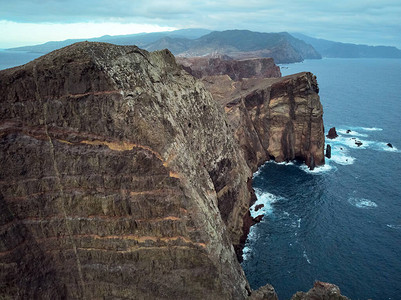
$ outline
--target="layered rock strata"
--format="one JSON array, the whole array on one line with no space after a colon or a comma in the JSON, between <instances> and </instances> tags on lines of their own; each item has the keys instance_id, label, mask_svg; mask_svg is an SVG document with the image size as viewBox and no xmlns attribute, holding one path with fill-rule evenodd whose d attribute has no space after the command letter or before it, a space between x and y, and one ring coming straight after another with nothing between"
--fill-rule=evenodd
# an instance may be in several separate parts
<instances>
[{"instance_id":1,"label":"layered rock strata","mask_svg":"<svg viewBox=\"0 0 401 300\"><path fill-rule=\"evenodd\" d=\"M184 69L192 75L198 78L201 78L205 76L224 75L228 75L232 80L239 80L243 78L258 78L281 77L281 72L279 67L274 62L273 58L256 58L239 60L235 60L227 56L221 55L217 57L212 57L208 56L204 57L192 57L188 58L182 57L177 57L177 63L183 66Z\"/></svg>"},{"instance_id":2,"label":"layered rock strata","mask_svg":"<svg viewBox=\"0 0 401 300\"><path fill-rule=\"evenodd\" d=\"M239 249L252 222L248 209L253 195L251 185L252 171L269 156L285 160L309 150L315 162L319 163L318 153L311 151L317 144L312 136L318 126L307 124L313 120L306 115L319 117L316 80L308 73L272 80L269 86L257 84L256 79L234 84L228 76L226 89L236 91L237 98L222 100L224 95L214 92L217 103L200 82L180 68L169 51L146 52L136 47L84 42L60 49L23 66L0 72L0 187L0 298L13 299L49 298L90 299L246 299L250 295L255 299L276 299L274 289L268 285L253 294L236 258L234 248ZM298 108L306 113L297 114Z\"/></svg>"},{"instance_id":3,"label":"layered rock strata","mask_svg":"<svg viewBox=\"0 0 401 300\"><path fill-rule=\"evenodd\" d=\"M200 82L178 67L169 50L149 53L134 46L118 46L87 42L73 45L51 53L23 66L0 72L0 158L2 165L0 172L0 248L1 280L0 298L18 299L49 298L91 299L95 298L174 299L245 299L250 290L233 248L243 234L243 218L248 212L250 193L248 181L252 174L238 149L223 111Z\"/></svg>"},{"instance_id":4,"label":"layered rock strata","mask_svg":"<svg viewBox=\"0 0 401 300\"><path fill-rule=\"evenodd\" d=\"M315 76L310 73L300 73L280 78L264 78L244 79L240 81L234 81L228 76L211 76L202 78L205 85L219 103L224 108L244 156L250 168L255 171L259 165L271 158L278 162L289 161L295 159L302 160L312 169L316 166L324 164L324 139L323 112L318 93L318 86Z\"/></svg>"}]
</instances>

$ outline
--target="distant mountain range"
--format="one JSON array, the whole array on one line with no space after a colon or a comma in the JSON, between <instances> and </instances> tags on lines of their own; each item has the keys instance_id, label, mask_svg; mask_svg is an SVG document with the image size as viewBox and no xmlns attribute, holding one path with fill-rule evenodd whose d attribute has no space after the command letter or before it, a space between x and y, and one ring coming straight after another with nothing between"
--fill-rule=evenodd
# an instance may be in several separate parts
<instances>
[{"instance_id":1,"label":"distant mountain range","mask_svg":"<svg viewBox=\"0 0 401 300\"><path fill-rule=\"evenodd\" d=\"M295 37L302 40L307 43L313 46L323 57L334 58L401 58L401 50L395 47L387 46L375 46L361 45L349 43L334 42L329 40L321 39L314 38L303 34L297 33L290 33Z\"/></svg>"},{"instance_id":2,"label":"distant mountain range","mask_svg":"<svg viewBox=\"0 0 401 300\"><path fill-rule=\"evenodd\" d=\"M144 33L125 35L120 35L114 36L106 35L101 37L88 39L70 39L62 41L52 41L42 44L30 46L26 46L14 48L6 49L8 50L21 51L25 51L41 53L47 53L52 51L72 44L77 42L88 41L101 42L105 42L120 45L136 45L142 48L148 44L152 43L160 39L167 37L178 39L195 39L207 34L212 31L205 29L183 29L181 30L172 31L149 33Z\"/></svg>"},{"instance_id":3,"label":"distant mountain range","mask_svg":"<svg viewBox=\"0 0 401 300\"><path fill-rule=\"evenodd\" d=\"M287 63L300 62L306 59L318 59L326 57L357 58L361 57L374 58L378 57L387 58L401 58L401 50L394 47L348 44L320 39L318 39L297 33L290 34L285 32L277 33L263 33L244 30L212 31L205 29L184 29L174 31L113 36L104 36L97 38L87 39L89 41L105 42L120 45L136 45L149 51L159 50L167 48L175 55L183 57L206 56L212 56L218 54L226 55L238 59L260 57L273 57L276 63ZM85 39L72 39L64 41L50 42L38 45L13 48L8 50L35 52L44 54L80 41L84 41Z\"/></svg>"},{"instance_id":4,"label":"distant mountain range","mask_svg":"<svg viewBox=\"0 0 401 300\"><path fill-rule=\"evenodd\" d=\"M153 33L116 36L103 36L99 38L88 39L89 41L106 42L121 45L136 45L150 51L159 50L167 48L175 55L183 57L212 55L217 53L228 55L234 58L267 57L273 57L276 63L284 63L299 62L305 59L317 59L321 57L312 46L294 37L287 33L262 33L245 30L210 31L203 29L185 29L176 31ZM39 45L14 48L8 50L33 52L42 53L47 53L54 50L81 41L85 41L82 39L73 39L57 42L49 42Z\"/></svg>"}]
</instances>

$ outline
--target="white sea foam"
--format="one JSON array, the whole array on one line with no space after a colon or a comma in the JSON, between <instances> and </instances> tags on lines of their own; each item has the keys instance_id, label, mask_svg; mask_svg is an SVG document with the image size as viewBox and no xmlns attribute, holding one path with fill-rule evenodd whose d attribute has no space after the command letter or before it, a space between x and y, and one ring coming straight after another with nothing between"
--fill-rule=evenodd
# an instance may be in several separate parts
<instances>
[{"instance_id":1,"label":"white sea foam","mask_svg":"<svg viewBox=\"0 0 401 300\"><path fill-rule=\"evenodd\" d=\"M384 142L376 142L374 145L374 149L377 150L381 151L396 152L400 152L393 144L392 147L388 146L388 144Z\"/></svg>"},{"instance_id":2,"label":"white sea foam","mask_svg":"<svg viewBox=\"0 0 401 300\"><path fill-rule=\"evenodd\" d=\"M248 247L248 243L257 240L259 237L257 231L258 233L258 229L257 226L253 226L251 227L247 237L247 241L245 246L243 249L243 253L242 257L244 261L245 260L251 255L252 251L252 247Z\"/></svg>"},{"instance_id":3,"label":"white sea foam","mask_svg":"<svg viewBox=\"0 0 401 300\"><path fill-rule=\"evenodd\" d=\"M250 248L246 246L243 249L243 251L242 256L243 260L247 260L252 251L251 248Z\"/></svg>"},{"instance_id":4,"label":"white sea foam","mask_svg":"<svg viewBox=\"0 0 401 300\"><path fill-rule=\"evenodd\" d=\"M339 129L338 128L337 133L344 135L349 136L367 137L368 135L367 134L359 133L358 131L352 130L349 132L347 132L348 128L347 130L343 129Z\"/></svg>"},{"instance_id":5,"label":"white sea foam","mask_svg":"<svg viewBox=\"0 0 401 300\"><path fill-rule=\"evenodd\" d=\"M348 200L349 203L354 206L358 208L368 209L377 207L378 205L374 202L365 198L360 198L350 197Z\"/></svg>"},{"instance_id":6,"label":"white sea foam","mask_svg":"<svg viewBox=\"0 0 401 300\"><path fill-rule=\"evenodd\" d=\"M354 163L355 162L355 158L349 155L349 152L347 147L338 145L332 145L331 156L331 158L326 160L327 162L332 161L338 164L343 165L350 165Z\"/></svg>"},{"instance_id":7,"label":"white sea foam","mask_svg":"<svg viewBox=\"0 0 401 300\"><path fill-rule=\"evenodd\" d=\"M259 189L255 188L255 192L257 199L257 201L251 206L250 211L252 217L254 218L260 215L262 215L271 214L273 210L272 204L279 200L286 199L283 197L277 196L267 192L264 192ZM264 206L256 211L255 210L256 206L262 204Z\"/></svg>"},{"instance_id":8,"label":"white sea foam","mask_svg":"<svg viewBox=\"0 0 401 300\"><path fill-rule=\"evenodd\" d=\"M356 128L366 131L380 131L384 130L382 128L372 127L356 127Z\"/></svg>"},{"instance_id":9,"label":"white sea foam","mask_svg":"<svg viewBox=\"0 0 401 300\"><path fill-rule=\"evenodd\" d=\"M308 263L309 264L311 264L311 262L308 256L307 255L306 250L303 251L303 256L306 260Z\"/></svg>"},{"instance_id":10,"label":"white sea foam","mask_svg":"<svg viewBox=\"0 0 401 300\"><path fill-rule=\"evenodd\" d=\"M287 166L294 165L294 163L292 161L288 162L278 162L278 163L273 161L271 162L275 163L279 165L283 165Z\"/></svg>"},{"instance_id":11,"label":"white sea foam","mask_svg":"<svg viewBox=\"0 0 401 300\"><path fill-rule=\"evenodd\" d=\"M302 170L307 173L315 175L319 175L325 173L326 173L334 169L334 167L329 164L325 163L327 164L320 166L316 167L312 170L310 170L308 166L304 164L299 167Z\"/></svg>"},{"instance_id":12,"label":"white sea foam","mask_svg":"<svg viewBox=\"0 0 401 300\"><path fill-rule=\"evenodd\" d=\"M387 224L386 226L390 228L398 230L401 229L401 225Z\"/></svg>"},{"instance_id":13,"label":"white sea foam","mask_svg":"<svg viewBox=\"0 0 401 300\"><path fill-rule=\"evenodd\" d=\"M259 168L253 175L253 179L261 173L261 169Z\"/></svg>"}]
</instances>

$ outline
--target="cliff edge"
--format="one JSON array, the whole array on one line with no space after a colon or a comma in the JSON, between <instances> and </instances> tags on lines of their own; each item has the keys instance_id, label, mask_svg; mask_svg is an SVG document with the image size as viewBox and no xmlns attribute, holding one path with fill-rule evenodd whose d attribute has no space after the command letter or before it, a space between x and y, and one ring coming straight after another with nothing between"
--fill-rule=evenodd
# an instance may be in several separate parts
<instances>
[{"instance_id":1,"label":"cliff edge","mask_svg":"<svg viewBox=\"0 0 401 300\"><path fill-rule=\"evenodd\" d=\"M59 298L88 298L111 297L115 298L200 299L244 299L250 289L231 245L237 244L242 233L242 220L249 206L250 192L247 182L252 175L240 153L228 127L224 112L199 82L176 65L173 55L168 50L149 53L136 47L84 42L60 49L23 66L0 72L0 149L2 165L0 176L1 235L0 254L2 287L1 295L12 298Z\"/></svg>"},{"instance_id":2,"label":"cliff edge","mask_svg":"<svg viewBox=\"0 0 401 300\"><path fill-rule=\"evenodd\" d=\"M316 78L312 73L305 72L280 78L244 78L239 81L233 81L228 75L218 76L207 76L202 79L206 87L225 110L236 137L239 143L244 156L250 168L254 171L263 163L269 159L273 159L278 162L290 161L296 159L304 162L312 169L317 166L324 164L324 137L323 110L318 93L319 92Z\"/></svg>"},{"instance_id":3,"label":"cliff edge","mask_svg":"<svg viewBox=\"0 0 401 300\"><path fill-rule=\"evenodd\" d=\"M25 65L0 72L0 157L2 164L0 171L0 281L0 296L7 299L50 298L90 299L94 298L137 299L246 299L252 292L236 257L234 247L238 252L251 223L248 209L253 195L251 185L252 170L265 158L244 156L245 139L239 138L242 148L238 147L238 130L232 130L234 115L225 113L223 106L214 100L204 85L179 67L171 53L166 50L149 53L136 47L83 42L53 52ZM269 100L275 108L273 99L310 92L310 86L298 87L298 79L306 84L311 75L305 74L294 78L277 81ZM237 110L245 109L250 118L239 118L241 122L263 118L263 109L258 101L241 99ZM275 293L269 285L252 296L258 299L275 299ZM271 120L286 119L279 108ZM302 99L290 96L294 110ZM281 159L291 158L284 151ZM296 87L300 90L295 94L290 90ZM281 150L277 150L276 159L280 158ZM268 146L273 147L273 137Z\"/></svg>"}]
</instances>

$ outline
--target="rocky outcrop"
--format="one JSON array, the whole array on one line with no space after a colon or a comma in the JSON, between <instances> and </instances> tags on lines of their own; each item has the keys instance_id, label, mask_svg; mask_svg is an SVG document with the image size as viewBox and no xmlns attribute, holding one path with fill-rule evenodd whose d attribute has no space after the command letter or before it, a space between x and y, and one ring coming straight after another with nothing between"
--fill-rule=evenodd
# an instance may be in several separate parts
<instances>
[{"instance_id":1,"label":"rocky outcrop","mask_svg":"<svg viewBox=\"0 0 401 300\"><path fill-rule=\"evenodd\" d=\"M194 299L245 299L250 289L233 249L243 235L243 220L247 214L251 195L247 180L253 175L243 158L232 135L224 112L200 83L180 68L169 51L149 53L134 46L115 46L107 44L84 42L55 51L24 66L0 72L0 157L2 164L0 171L0 248L1 280L0 298L24 299L45 298Z\"/></svg>"},{"instance_id":2,"label":"rocky outcrop","mask_svg":"<svg viewBox=\"0 0 401 300\"><path fill-rule=\"evenodd\" d=\"M227 76L213 76L203 78L205 85L213 95L215 99L224 107L235 135L240 145L244 156L250 168L255 171L259 165L271 158L279 162L297 159L304 161L312 169L316 166L324 164L324 141L323 110L319 99L316 78L310 73L300 73L282 78L248 79L237 82L233 81Z\"/></svg>"},{"instance_id":3,"label":"rocky outcrop","mask_svg":"<svg viewBox=\"0 0 401 300\"><path fill-rule=\"evenodd\" d=\"M333 284L328 283L319 281L315 281L314 286L314 287L307 292L298 292L292 296L291 300L313 300L317 299L332 300L348 300L350 299L345 296L341 295L341 293L339 287Z\"/></svg>"},{"instance_id":4,"label":"rocky outcrop","mask_svg":"<svg viewBox=\"0 0 401 300\"><path fill-rule=\"evenodd\" d=\"M336 131L336 129L337 128L334 127L330 128L328 134L325 136L330 139L336 139L334 138L338 137L338 135Z\"/></svg>"},{"instance_id":5,"label":"rocky outcrop","mask_svg":"<svg viewBox=\"0 0 401 300\"><path fill-rule=\"evenodd\" d=\"M330 159L331 157L331 145L327 144L326 148L326 152L325 156Z\"/></svg>"},{"instance_id":6,"label":"rocky outcrop","mask_svg":"<svg viewBox=\"0 0 401 300\"><path fill-rule=\"evenodd\" d=\"M266 284L266 285L257 290L258 291L253 292L249 299L252 300L278 300L277 294L276 293L274 289L270 284Z\"/></svg>"},{"instance_id":7,"label":"rocky outcrop","mask_svg":"<svg viewBox=\"0 0 401 300\"><path fill-rule=\"evenodd\" d=\"M228 75L233 80L239 80L243 78L258 78L281 77L280 69L274 62L273 58L259 58L239 60L235 60L227 56L221 55L217 57L190 57L192 58L177 57L177 63L183 66L184 69L192 75L198 78L201 78L205 76L224 75Z\"/></svg>"}]
</instances>

